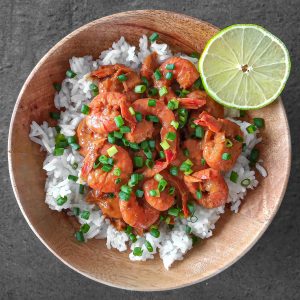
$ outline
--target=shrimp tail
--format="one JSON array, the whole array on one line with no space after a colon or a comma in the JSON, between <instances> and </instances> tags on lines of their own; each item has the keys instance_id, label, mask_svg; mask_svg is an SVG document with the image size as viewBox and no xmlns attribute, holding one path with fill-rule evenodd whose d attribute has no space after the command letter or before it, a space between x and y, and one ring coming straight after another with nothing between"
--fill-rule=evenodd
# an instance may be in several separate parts
<instances>
[{"instance_id":1,"label":"shrimp tail","mask_svg":"<svg viewBox=\"0 0 300 300\"><path fill-rule=\"evenodd\" d=\"M201 99L193 98L180 98L178 99L181 107L188 109L196 109L200 108L206 104L206 100L205 98Z\"/></svg>"},{"instance_id":2,"label":"shrimp tail","mask_svg":"<svg viewBox=\"0 0 300 300\"><path fill-rule=\"evenodd\" d=\"M205 111L200 114L199 119L194 120L194 123L197 125L208 127L208 129L216 133L221 131L223 125L221 124L223 123L216 119Z\"/></svg>"}]
</instances>

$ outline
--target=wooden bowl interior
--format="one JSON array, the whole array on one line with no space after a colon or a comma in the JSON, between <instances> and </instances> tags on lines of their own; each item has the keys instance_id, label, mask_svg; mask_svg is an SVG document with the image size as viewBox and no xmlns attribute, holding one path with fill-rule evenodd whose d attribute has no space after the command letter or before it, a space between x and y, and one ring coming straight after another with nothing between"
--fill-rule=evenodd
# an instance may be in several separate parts
<instances>
[{"instance_id":1,"label":"wooden bowl interior","mask_svg":"<svg viewBox=\"0 0 300 300\"><path fill-rule=\"evenodd\" d=\"M209 38L217 32L217 28L204 22L182 15L160 11L136 11L114 15L97 20L77 30L58 43L40 62L33 71L24 85L17 102L12 119L10 131L9 152L11 178L18 203L26 219L34 231L47 247L61 260L75 270L93 279L106 284L127 289L144 290L163 290L185 286L205 279L223 270L243 255L255 242L267 227L279 207L288 179L290 160L290 149L289 130L281 100L252 114L265 118L266 128L263 132L262 157L269 176L261 182L257 189L249 193L238 214L226 213L217 224L214 236L202 242L187 254L184 260L175 263L169 271L165 270L159 258L145 262L131 262L128 258L128 253L120 253L115 250L107 250L104 240L90 240L84 244L78 244L74 238L74 232L78 226L74 220L62 213L51 211L44 201L45 172L41 169L45 155L28 137L30 125L33 120L40 123L44 120L51 122L48 115L53 106L54 89L51 84L62 80L68 67L68 58L75 56L92 55L96 59L102 50L109 48L113 42L124 36L128 42L138 45L138 39L143 34L149 35L154 31L160 33L160 40L169 44L175 52L184 52L201 51Z\"/></svg>"}]
</instances>

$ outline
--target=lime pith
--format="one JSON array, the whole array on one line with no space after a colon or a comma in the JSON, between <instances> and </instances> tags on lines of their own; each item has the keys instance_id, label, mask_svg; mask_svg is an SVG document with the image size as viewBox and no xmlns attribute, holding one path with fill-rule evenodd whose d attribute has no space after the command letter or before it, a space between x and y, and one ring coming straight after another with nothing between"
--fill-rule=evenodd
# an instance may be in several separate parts
<instances>
[{"instance_id":1,"label":"lime pith","mask_svg":"<svg viewBox=\"0 0 300 300\"><path fill-rule=\"evenodd\" d=\"M225 106L241 109L257 109L269 104L279 96L288 78L290 71L290 60L288 51L284 44L280 40L263 28L259 26L250 24L242 24L238 25L233 25L222 30L208 42L203 52L199 61L199 69L204 87L208 94L218 102Z\"/></svg>"}]
</instances>

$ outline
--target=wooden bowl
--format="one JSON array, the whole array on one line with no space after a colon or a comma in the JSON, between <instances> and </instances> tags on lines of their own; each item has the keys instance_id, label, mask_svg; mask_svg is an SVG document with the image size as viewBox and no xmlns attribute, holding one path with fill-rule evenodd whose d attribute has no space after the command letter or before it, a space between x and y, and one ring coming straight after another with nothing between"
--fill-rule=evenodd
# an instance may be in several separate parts
<instances>
[{"instance_id":1,"label":"wooden bowl","mask_svg":"<svg viewBox=\"0 0 300 300\"><path fill-rule=\"evenodd\" d=\"M206 43L219 29L205 22L184 15L163 11L146 10L125 12L105 17L90 23L76 30L58 43L45 55L33 70L26 81L17 100L11 120L8 151L11 181L20 209L31 228L48 249L63 262L76 271L94 280L108 285L125 289L147 291L172 289L187 286L204 280L220 272L241 258L254 244L267 228L275 215L283 197L287 184L290 170L291 152L290 135L286 115L281 99L265 108L251 114L265 118L266 128L263 132L263 142L261 146L261 155L269 176L261 180L258 188L248 194L238 214L228 212L222 216L216 227L213 237L200 243L186 255L183 261L176 262L169 271L165 270L159 258L145 262L133 262L128 259L128 253L120 253L115 250L107 250L104 240L90 240L84 244L79 244L74 237L74 220L62 213L50 210L44 201L45 172L41 169L45 154L39 150L39 146L30 141L28 137L31 122L34 120L40 123L44 120L49 120L49 112L53 107L54 90L51 83L63 80L68 66L68 59L73 56L81 56L91 54L96 58L102 50L109 48L113 42L124 36L126 40L137 45L139 37L143 34L159 33L161 40L172 46L173 50L189 53L193 51L201 51Z\"/></svg>"}]
</instances>

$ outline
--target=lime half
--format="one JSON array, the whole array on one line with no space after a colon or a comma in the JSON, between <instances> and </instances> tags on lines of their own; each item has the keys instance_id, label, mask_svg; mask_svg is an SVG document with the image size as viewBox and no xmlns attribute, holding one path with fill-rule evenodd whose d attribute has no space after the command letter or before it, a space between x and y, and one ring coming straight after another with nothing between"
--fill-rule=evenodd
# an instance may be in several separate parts
<instances>
[{"instance_id":1,"label":"lime half","mask_svg":"<svg viewBox=\"0 0 300 300\"><path fill-rule=\"evenodd\" d=\"M222 30L209 41L204 50L199 61L199 69L204 87L209 95L222 105L244 110L260 108L274 101L280 94L288 78L290 71L290 60L288 51L282 41L260 26L249 24L233 25Z\"/></svg>"}]
</instances>

